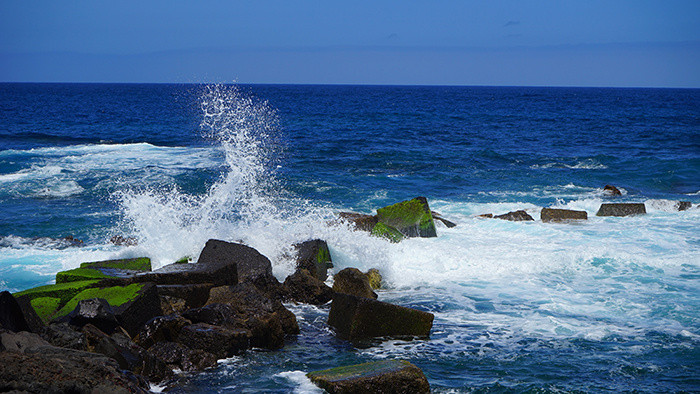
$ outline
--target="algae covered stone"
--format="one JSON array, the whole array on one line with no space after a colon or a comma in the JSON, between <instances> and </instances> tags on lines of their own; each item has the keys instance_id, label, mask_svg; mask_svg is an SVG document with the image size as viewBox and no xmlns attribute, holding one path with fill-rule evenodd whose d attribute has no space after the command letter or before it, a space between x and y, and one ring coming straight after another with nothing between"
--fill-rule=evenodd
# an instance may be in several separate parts
<instances>
[{"instance_id":1,"label":"algae covered stone","mask_svg":"<svg viewBox=\"0 0 700 394\"><path fill-rule=\"evenodd\" d=\"M87 281L80 281L41 286L16 293L13 295L20 301L24 301L29 302L44 323L50 321L56 314L59 309L79 293L86 289L96 286L100 280L89 280Z\"/></svg>"},{"instance_id":2,"label":"algae covered stone","mask_svg":"<svg viewBox=\"0 0 700 394\"><path fill-rule=\"evenodd\" d=\"M304 269L308 270L309 273L321 281L325 281L327 278L327 269L333 267L331 256L327 243L323 240L315 239L293 245L297 251L296 264L296 270Z\"/></svg>"},{"instance_id":3,"label":"algae covered stone","mask_svg":"<svg viewBox=\"0 0 700 394\"><path fill-rule=\"evenodd\" d=\"M394 243L398 243L405 238L403 234L396 229L383 223L377 223L372 230L371 233L373 236L385 238Z\"/></svg>"},{"instance_id":4,"label":"algae covered stone","mask_svg":"<svg viewBox=\"0 0 700 394\"><path fill-rule=\"evenodd\" d=\"M150 258L144 257L139 258L108 260L102 261L81 263L80 268L84 268L101 269L99 268L124 270L135 271L151 271L151 262Z\"/></svg>"},{"instance_id":5,"label":"algae covered stone","mask_svg":"<svg viewBox=\"0 0 700 394\"><path fill-rule=\"evenodd\" d=\"M563 209L547 208L543 208L541 211L541 220L544 222L558 222L576 220L587 220L587 212L583 211Z\"/></svg>"},{"instance_id":6,"label":"algae covered stone","mask_svg":"<svg viewBox=\"0 0 700 394\"><path fill-rule=\"evenodd\" d=\"M418 197L413 199L394 204L377 210L377 216L378 222L392 228L397 230L406 237L435 237L437 236L433 219L426 197Z\"/></svg>"},{"instance_id":7,"label":"algae covered stone","mask_svg":"<svg viewBox=\"0 0 700 394\"><path fill-rule=\"evenodd\" d=\"M380 361L346 366L308 373L307 377L316 385L332 394L339 393L404 393L408 394L429 393L430 387L426 377L418 367L405 360L384 360Z\"/></svg>"}]
</instances>

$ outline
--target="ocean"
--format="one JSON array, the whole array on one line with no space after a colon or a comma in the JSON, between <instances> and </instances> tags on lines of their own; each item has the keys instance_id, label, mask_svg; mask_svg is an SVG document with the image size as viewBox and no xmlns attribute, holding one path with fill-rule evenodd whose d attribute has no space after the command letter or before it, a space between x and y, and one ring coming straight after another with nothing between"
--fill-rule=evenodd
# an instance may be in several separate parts
<instances>
[{"instance_id":1,"label":"ocean","mask_svg":"<svg viewBox=\"0 0 700 394\"><path fill-rule=\"evenodd\" d=\"M387 358L406 359L424 370L434 392L700 392L700 89L649 89L500 87L98 84L0 84L0 290L18 291L52 282L57 271L102 259L148 256L157 268L185 256L197 256L209 238L246 242L271 259L275 276L282 281L294 268L289 257L293 243L315 238L327 240L335 267L378 268L384 276L385 288L377 291L381 300L435 313L435 321L429 340L390 340L359 348L335 337L326 324L329 306L287 305L297 316L302 333L279 351L254 351L220 362L218 369L182 377L174 392L320 392L304 377L308 371ZM438 224L438 238L411 238L395 245L332 220L339 211L373 213L377 208L418 196L426 196L431 208L458 225L452 229ZM603 202L645 202L647 215L628 217L596 217L596 211ZM539 219L542 206L586 210L589 220L579 223L543 223ZM498 214L524 208L536 221L514 222L477 217L486 213ZM137 246L115 246L108 240L115 235L138 238ZM611 199L602 192L606 183L619 187L623 196ZM691 201L692 208L678 212L677 201Z\"/></svg>"}]
</instances>

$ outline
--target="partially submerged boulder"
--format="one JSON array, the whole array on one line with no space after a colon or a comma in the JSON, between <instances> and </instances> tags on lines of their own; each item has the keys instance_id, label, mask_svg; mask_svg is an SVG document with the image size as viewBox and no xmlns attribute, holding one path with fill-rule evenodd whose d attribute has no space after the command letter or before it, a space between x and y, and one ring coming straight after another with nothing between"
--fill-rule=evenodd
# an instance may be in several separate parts
<instances>
[{"instance_id":1,"label":"partially submerged boulder","mask_svg":"<svg viewBox=\"0 0 700 394\"><path fill-rule=\"evenodd\" d=\"M293 274L287 277L284 282L284 286L288 289L289 298L294 301L304 303L316 305L321 305L326 303L331 300L333 294L333 290L316 277L312 275L305 269L299 269Z\"/></svg>"},{"instance_id":2,"label":"partially submerged boulder","mask_svg":"<svg viewBox=\"0 0 700 394\"><path fill-rule=\"evenodd\" d=\"M493 216L493 218L512 221L535 221L526 211L522 210L518 210L516 211L512 211L505 214Z\"/></svg>"},{"instance_id":3,"label":"partially submerged boulder","mask_svg":"<svg viewBox=\"0 0 700 394\"><path fill-rule=\"evenodd\" d=\"M407 394L430 393L430 387L426 377L418 367L405 360L383 360L375 362L346 366L308 373L307 377L315 384L329 393L333 394L340 393L403 393Z\"/></svg>"},{"instance_id":4,"label":"partially submerged boulder","mask_svg":"<svg viewBox=\"0 0 700 394\"><path fill-rule=\"evenodd\" d=\"M377 295L373 291L367 276L359 270L355 268L346 268L334 275L333 291L346 294L355 295L355 296L376 299Z\"/></svg>"},{"instance_id":5,"label":"partially submerged boulder","mask_svg":"<svg viewBox=\"0 0 700 394\"><path fill-rule=\"evenodd\" d=\"M325 281L327 278L327 268L333 268L331 256L327 243L325 241L318 239L314 239L293 245L297 251L296 264L296 270L305 269L312 275L321 281Z\"/></svg>"},{"instance_id":6,"label":"partially submerged boulder","mask_svg":"<svg viewBox=\"0 0 700 394\"><path fill-rule=\"evenodd\" d=\"M383 208L377 209L377 215L378 223L394 228L406 237L435 237L437 236L432 215L425 197L418 197L413 199L394 204Z\"/></svg>"},{"instance_id":7,"label":"partially submerged boulder","mask_svg":"<svg viewBox=\"0 0 700 394\"><path fill-rule=\"evenodd\" d=\"M576 220L587 220L587 211L581 211L564 209L546 208L541 209L541 220L544 222L558 222Z\"/></svg>"},{"instance_id":8,"label":"partially submerged boulder","mask_svg":"<svg viewBox=\"0 0 700 394\"><path fill-rule=\"evenodd\" d=\"M340 293L336 293L333 298L327 324L333 327L339 337L353 341L381 337L425 337L429 336L434 317L431 313L378 301L377 300Z\"/></svg>"},{"instance_id":9,"label":"partially submerged boulder","mask_svg":"<svg viewBox=\"0 0 700 394\"><path fill-rule=\"evenodd\" d=\"M378 222L377 216L351 212L341 212L337 214L340 218L340 219L352 224L355 228L357 230L370 232Z\"/></svg>"},{"instance_id":10,"label":"partially submerged boulder","mask_svg":"<svg viewBox=\"0 0 700 394\"><path fill-rule=\"evenodd\" d=\"M691 208L692 207L692 203L688 201L679 201L675 204L675 208L679 211L684 211Z\"/></svg>"},{"instance_id":11,"label":"partially submerged boulder","mask_svg":"<svg viewBox=\"0 0 700 394\"><path fill-rule=\"evenodd\" d=\"M646 214L646 209L644 203L603 203L596 214L596 216L614 216L621 217L633 215L637 215Z\"/></svg>"},{"instance_id":12,"label":"partially submerged boulder","mask_svg":"<svg viewBox=\"0 0 700 394\"><path fill-rule=\"evenodd\" d=\"M621 196L622 194L620 190L616 187L612 185L608 184L603 189L603 193L609 196Z\"/></svg>"}]
</instances>

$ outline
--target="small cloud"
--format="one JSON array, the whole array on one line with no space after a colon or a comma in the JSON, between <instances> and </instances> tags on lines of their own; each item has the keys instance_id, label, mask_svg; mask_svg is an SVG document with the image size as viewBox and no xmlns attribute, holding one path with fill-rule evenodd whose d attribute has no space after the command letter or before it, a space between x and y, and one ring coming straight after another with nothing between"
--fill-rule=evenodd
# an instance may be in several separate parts
<instances>
[{"instance_id":1,"label":"small cloud","mask_svg":"<svg viewBox=\"0 0 700 394\"><path fill-rule=\"evenodd\" d=\"M503 27L507 27L519 25L520 23L520 21L517 21L511 20L507 22L503 25Z\"/></svg>"},{"instance_id":2,"label":"small cloud","mask_svg":"<svg viewBox=\"0 0 700 394\"><path fill-rule=\"evenodd\" d=\"M396 33L392 33L388 35L387 39L394 39L398 38L398 35Z\"/></svg>"}]
</instances>

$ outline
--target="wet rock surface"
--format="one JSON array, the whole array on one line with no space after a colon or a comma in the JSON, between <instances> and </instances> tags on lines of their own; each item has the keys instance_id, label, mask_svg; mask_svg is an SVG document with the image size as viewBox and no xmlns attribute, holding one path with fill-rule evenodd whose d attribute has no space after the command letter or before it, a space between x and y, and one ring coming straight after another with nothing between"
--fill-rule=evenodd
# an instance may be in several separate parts
<instances>
[{"instance_id":1,"label":"wet rock surface","mask_svg":"<svg viewBox=\"0 0 700 394\"><path fill-rule=\"evenodd\" d=\"M614 216L621 217L635 215L639 215L646 214L646 209L644 203L603 203L596 214L596 216Z\"/></svg>"},{"instance_id":2,"label":"wet rock surface","mask_svg":"<svg viewBox=\"0 0 700 394\"><path fill-rule=\"evenodd\" d=\"M290 299L297 302L318 305L324 304L331 300L333 294L333 290L323 282L316 277L312 275L305 269L301 269L286 278L284 285L288 290Z\"/></svg>"},{"instance_id":3,"label":"wet rock surface","mask_svg":"<svg viewBox=\"0 0 700 394\"><path fill-rule=\"evenodd\" d=\"M518 210L516 211L509 212L505 214L492 216L494 217L492 218L512 221L535 221L526 211L522 210Z\"/></svg>"},{"instance_id":4,"label":"wet rock surface","mask_svg":"<svg viewBox=\"0 0 700 394\"><path fill-rule=\"evenodd\" d=\"M346 294L375 299L377 298L377 294L372 289L369 282L368 276L355 268L345 268L339 272L334 276L333 291Z\"/></svg>"},{"instance_id":5,"label":"wet rock surface","mask_svg":"<svg viewBox=\"0 0 700 394\"><path fill-rule=\"evenodd\" d=\"M430 387L426 377L419 368L405 360L384 360L380 361L333 368L326 370L311 372L306 376L315 384L331 394L340 393L402 393L409 394L430 393Z\"/></svg>"}]
</instances>

